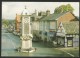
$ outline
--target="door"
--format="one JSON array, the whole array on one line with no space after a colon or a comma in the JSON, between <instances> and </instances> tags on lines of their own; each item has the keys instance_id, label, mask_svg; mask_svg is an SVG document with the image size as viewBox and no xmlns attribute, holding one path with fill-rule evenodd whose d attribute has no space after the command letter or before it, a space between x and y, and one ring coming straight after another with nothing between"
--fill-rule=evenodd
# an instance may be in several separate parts
<instances>
[{"instance_id":1,"label":"door","mask_svg":"<svg viewBox=\"0 0 80 58\"><path fill-rule=\"evenodd\" d=\"M67 37L67 45L68 47L72 47L73 45L73 37Z\"/></svg>"}]
</instances>

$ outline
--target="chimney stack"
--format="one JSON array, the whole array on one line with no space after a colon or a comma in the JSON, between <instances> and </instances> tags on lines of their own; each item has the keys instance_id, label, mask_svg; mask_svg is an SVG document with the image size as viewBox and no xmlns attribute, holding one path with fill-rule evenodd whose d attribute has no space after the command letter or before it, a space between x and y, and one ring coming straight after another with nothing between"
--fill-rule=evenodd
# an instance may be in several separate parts
<instances>
[{"instance_id":1,"label":"chimney stack","mask_svg":"<svg viewBox=\"0 0 80 58\"><path fill-rule=\"evenodd\" d=\"M35 13L38 17L38 13L36 9L35 8Z\"/></svg>"},{"instance_id":2,"label":"chimney stack","mask_svg":"<svg viewBox=\"0 0 80 58\"><path fill-rule=\"evenodd\" d=\"M47 10L46 13L47 16L51 15L50 14L50 10Z\"/></svg>"}]
</instances>

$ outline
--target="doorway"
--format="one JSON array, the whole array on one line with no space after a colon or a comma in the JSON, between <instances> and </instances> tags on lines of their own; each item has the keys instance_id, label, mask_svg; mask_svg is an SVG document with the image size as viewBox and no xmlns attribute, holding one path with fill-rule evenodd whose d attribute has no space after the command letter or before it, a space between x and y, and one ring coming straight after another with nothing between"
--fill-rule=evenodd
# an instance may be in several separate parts
<instances>
[{"instance_id":1,"label":"doorway","mask_svg":"<svg viewBox=\"0 0 80 58\"><path fill-rule=\"evenodd\" d=\"M73 37L67 37L67 46L69 47L73 47Z\"/></svg>"}]
</instances>

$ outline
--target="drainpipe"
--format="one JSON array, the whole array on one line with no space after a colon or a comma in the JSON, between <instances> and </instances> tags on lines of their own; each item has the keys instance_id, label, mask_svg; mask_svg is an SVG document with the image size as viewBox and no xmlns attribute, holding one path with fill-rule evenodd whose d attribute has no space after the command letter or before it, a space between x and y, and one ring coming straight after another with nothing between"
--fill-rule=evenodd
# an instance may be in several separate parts
<instances>
[{"instance_id":1,"label":"drainpipe","mask_svg":"<svg viewBox=\"0 0 80 58\"><path fill-rule=\"evenodd\" d=\"M55 36L57 40L57 46L58 44L58 40L57 35L56 37L57 33L57 19L56 22L56 34Z\"/></svg>"}]
</instances>

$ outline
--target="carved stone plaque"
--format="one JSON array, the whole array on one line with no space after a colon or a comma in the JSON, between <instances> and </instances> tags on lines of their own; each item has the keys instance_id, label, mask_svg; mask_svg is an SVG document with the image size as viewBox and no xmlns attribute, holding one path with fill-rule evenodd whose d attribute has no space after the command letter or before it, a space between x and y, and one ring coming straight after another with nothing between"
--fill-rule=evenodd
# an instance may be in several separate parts
<instances>
[{"instance_id":1,"label":"carved stone plaque","mask_svg":"<svg viewBox=\"0 0 80 58\"><path fill-rule=\"evenodd\" d=\"M25 17L27 18L24 18L24 32L25 36L27 34L29 34L29 27L30 29L29 25L30 21L29 23L29 17Z\"/></svg>"}]
</instances>

